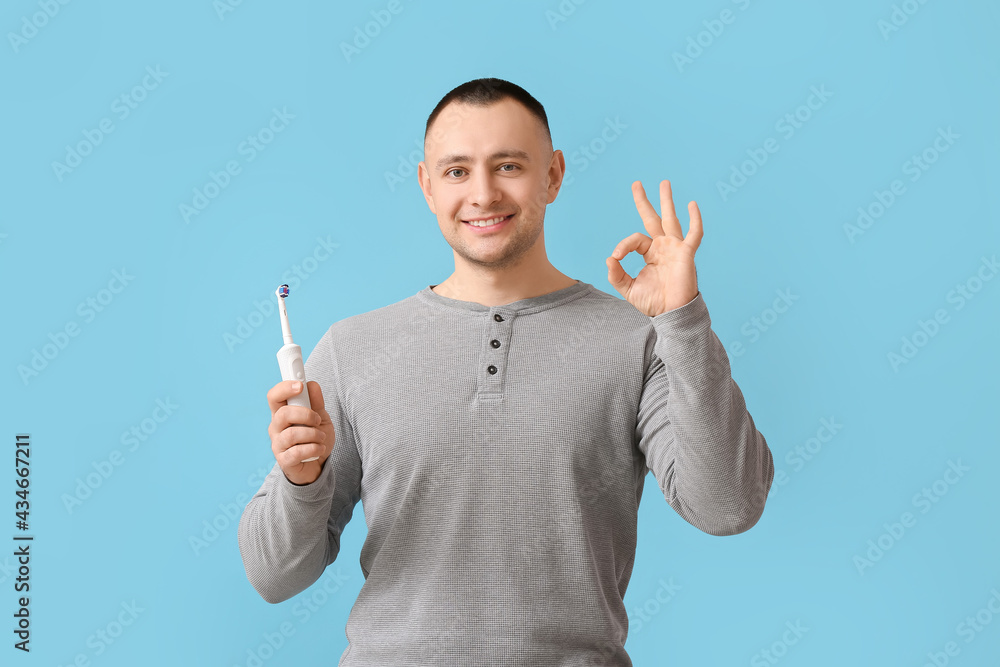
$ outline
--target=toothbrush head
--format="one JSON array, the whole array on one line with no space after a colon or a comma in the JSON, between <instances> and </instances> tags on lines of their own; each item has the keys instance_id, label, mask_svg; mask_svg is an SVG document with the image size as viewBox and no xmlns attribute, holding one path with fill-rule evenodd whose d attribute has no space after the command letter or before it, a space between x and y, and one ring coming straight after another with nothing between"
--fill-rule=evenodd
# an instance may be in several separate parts
<instances>
[{"instance_id":1,"label":"toothbrush head","mask_svg":"<svg viewBox=\"0 0 1000 667\"><path fill-rule=\"evenodd\" d=\"M276 294L281 298L286 298L289 294L289 287L287 284L283 284L277 289Z\"/></svg>"}]
</instances>

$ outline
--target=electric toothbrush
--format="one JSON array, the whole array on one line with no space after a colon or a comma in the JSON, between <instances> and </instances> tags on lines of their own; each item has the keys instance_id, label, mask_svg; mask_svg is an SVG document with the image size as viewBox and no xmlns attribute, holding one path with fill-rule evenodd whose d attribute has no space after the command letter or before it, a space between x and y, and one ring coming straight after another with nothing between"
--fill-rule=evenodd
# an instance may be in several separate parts
<instances>
[{"instance_id":1,"label":"electric toothbrush","mask_svg":"<svg viewBox=\"0 0 1000 667\"><path fill-rule=\"evenodd\" d=\"M311 409L300 346L294 343L289 325L285 303L285 299L289 294L289 288L287 284L282 284L275 292L278 299L279 313L283 339L283 345L277 353L282 380L296 380L301 382L303 387L300 394L290 397L287 401L288 405L303 406ZM300 461L304 463L317 460L319 457L312 457Z\"/></svg>"}]
</instances>

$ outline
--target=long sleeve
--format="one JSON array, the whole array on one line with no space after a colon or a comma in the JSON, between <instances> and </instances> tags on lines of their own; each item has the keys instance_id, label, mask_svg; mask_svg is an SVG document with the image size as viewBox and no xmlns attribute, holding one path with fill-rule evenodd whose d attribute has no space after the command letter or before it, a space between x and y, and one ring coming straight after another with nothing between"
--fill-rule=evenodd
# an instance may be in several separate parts
<instances>
[{"instance_id":1,"label":"long sleeve","mask_svg":"<svg viewBox=\"0 0 1000 667\"><path fill-rule=\"evenodd\" d=\"M741 533L752 527L761 516L774 473L772 453L747 410L742 393L733 379L724 347L712 330L707 307L700 292L688 304L650 318L653 328L647 343L647 364L636 429L637 442L667 501L683 519L704 532L720 536Z\"/></svg>"},{"instance_id":2,"label":"long sleeve","mask_svg":"<svg viewBox=\"0 0 1000 667\"><path fill-rule=\"evenodd\" d=\"M296 485L290 482L276 463L244 510L238 528L239 547L249 581L268 603L277 603L290 598L312 585L339 553L341 533L352 516L354 506L360 497L361 464L352 428L343 407L331 327L320 340L304 364L306 380L318 382L322 390L326 409L334 425L335 437L334 447L317 480L307 485Z\"/></svg>"}]
</instances>

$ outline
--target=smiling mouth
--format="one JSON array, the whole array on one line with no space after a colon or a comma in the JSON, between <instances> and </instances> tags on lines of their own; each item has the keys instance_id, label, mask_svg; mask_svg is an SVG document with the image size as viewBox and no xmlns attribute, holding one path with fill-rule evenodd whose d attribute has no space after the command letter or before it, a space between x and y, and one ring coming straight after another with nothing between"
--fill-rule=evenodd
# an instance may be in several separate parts
<instances>
[{"instance_id":1,"label":"smiling mouth","mask_svg":"<svg viewBox=\"0 0 1000 667\"><path fill-rule=\"evenodd\" d=\"M496 216L492 218L483 220L471 221L463 220L463 223L479 228L484 228L498 225L510 219L514 215L512 214L504 216Z\"/></svg>"}]
</instances>

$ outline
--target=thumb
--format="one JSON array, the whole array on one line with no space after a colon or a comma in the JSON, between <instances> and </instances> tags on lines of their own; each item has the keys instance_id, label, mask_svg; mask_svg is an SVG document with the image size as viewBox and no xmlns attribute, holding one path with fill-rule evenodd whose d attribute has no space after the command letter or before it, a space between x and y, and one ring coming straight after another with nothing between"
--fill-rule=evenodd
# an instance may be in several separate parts
<instances>
[{"instance_id":1,"label":"thumb","mask_svg":"<svg viewBox=\"0 0 1000 667\"><path fill-rule=\"evenodd\" d=\"M307 386L309 399L312 410L319 414L323 423L327 423L331 421L326 409L321 386L315 381L307 381Z\"/></svg>"}]
</instances>

